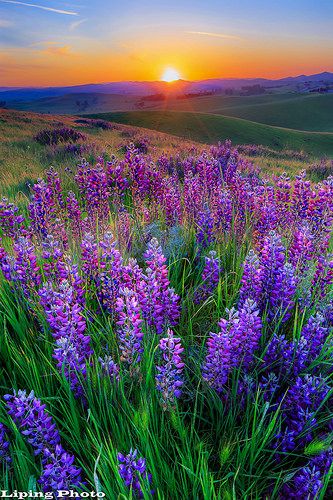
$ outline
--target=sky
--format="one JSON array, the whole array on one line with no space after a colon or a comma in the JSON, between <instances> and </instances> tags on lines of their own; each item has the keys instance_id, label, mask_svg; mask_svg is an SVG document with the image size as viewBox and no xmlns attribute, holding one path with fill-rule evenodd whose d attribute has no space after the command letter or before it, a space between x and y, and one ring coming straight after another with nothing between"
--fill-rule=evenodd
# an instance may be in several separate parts
<instances>
[{"instance_id":1,"label":"sky","mask_svg":"<svg viewBox=\"0 0 333 500\"><path fill-rule=\"evenodd\" d=\"M275 78L333 70L333 0L98 0L0 0L0 86L51 86L127 80L160 80L166 68L174 68L184 80L235 77L260 77Z\"/></svg>"}]
</instances>

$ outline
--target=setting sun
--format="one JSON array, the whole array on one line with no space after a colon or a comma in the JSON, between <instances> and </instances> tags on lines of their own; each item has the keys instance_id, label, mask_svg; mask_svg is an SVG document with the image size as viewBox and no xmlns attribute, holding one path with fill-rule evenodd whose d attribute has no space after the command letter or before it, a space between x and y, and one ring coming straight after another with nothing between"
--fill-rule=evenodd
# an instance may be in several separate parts
<instances>
[{"instance_id":1,"label":"setting sun","mask_svg":"<svg viewBox=\"0 0 333 500\"><path fill-rule=\"evenodd\" d=\"M180 79L180 75L178 71L173 68L167 68L164 72L162 77L161 80L167 82L172 82Z\"/></svg>"}]
</instances>

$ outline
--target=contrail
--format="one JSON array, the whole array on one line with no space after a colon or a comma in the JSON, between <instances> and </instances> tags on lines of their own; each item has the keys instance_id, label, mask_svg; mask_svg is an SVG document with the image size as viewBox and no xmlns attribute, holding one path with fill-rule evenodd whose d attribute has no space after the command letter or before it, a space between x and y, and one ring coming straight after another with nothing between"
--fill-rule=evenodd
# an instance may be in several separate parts
<instances>
[{"instance_id":1,"label":"contrail","mask_svg":"<svg viewBox=\"0 0 333 500\"><path fill-rule=\"evenodd\" d=\"M23 2L14 0L0 0L3 4L4 3L19 5L36 8L43 10L52 12L60 14L75 16L79 15L77 12L62 10L49 7L42 6L40 5Z\"/></svg>"},{"instance_id":2,"label":"contrail","mask_svg":"<svg viewBox=\"0 0 333 500\"><path fill-rule=\"evenodd\" d=\"M230 35L221 33L217 33L198 31L186 31L185 33L189 34L193 34L197 35L213 37L218 38L229 39L238 40L242 40L242 38L238 36L234 35Z\"/></svg>"}]
</instances>

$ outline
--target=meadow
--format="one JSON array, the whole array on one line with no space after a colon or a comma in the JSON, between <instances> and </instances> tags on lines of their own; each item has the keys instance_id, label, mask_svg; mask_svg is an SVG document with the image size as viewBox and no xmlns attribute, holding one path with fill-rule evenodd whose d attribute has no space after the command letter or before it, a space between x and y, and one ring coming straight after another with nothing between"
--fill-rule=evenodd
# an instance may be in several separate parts
<instances>
[{"instance_id":1,"label":"meadow","mask_svg":"<svg viewBox=\"0 0 333 500\"><path fill-rule=\"evenodd\" d=\"M90 490L101 498L218 499L323 499L332 497L332 325L333 261L331 251L331 234L333 219L333 185L331 161L320 157L332 154L331 135L278 130L259 141L241 120L230 118L226 129L217 129L203 119L201 134L193 121L187 140L177 131L174 113L162 121L158 113L135 123L158 131L134 128L134 114L122 115L124 124L114 123L110 114L88 117L47 116L5 111L0 114L2 195L7 196L0 203L0 331L1 381L0 432L1 488L10 491L54 492L73 489L83 498ZM225 139L228 132L239 139L208 145L216 139ZM179 120L187 119L187 114L177 114Z\"/></svg>"}]
</instances>

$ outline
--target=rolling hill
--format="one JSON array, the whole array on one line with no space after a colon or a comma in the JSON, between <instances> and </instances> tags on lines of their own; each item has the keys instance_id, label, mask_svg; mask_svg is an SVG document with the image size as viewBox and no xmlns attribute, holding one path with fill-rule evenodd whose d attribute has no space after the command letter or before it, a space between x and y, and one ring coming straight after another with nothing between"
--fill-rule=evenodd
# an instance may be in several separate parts
<instances>
[{"instance_id":1,"label":"rolling hill","mask_svg":"<svg viewBox=\"0 0 333 500\"><path fill-rule=\"evenodd\" d=\"M242 119L211 114L169 111L136 111L132 112L106 113L88 115L92 118L98 118L119 123L151 129L176 135L187 139L205 143L213 143L230 138L234 144L259 144L277 150L289 149L303 151L315 156L328 156L333 157L333 133L307 132L270 126Z\"/></svg>"}]
</instances>

